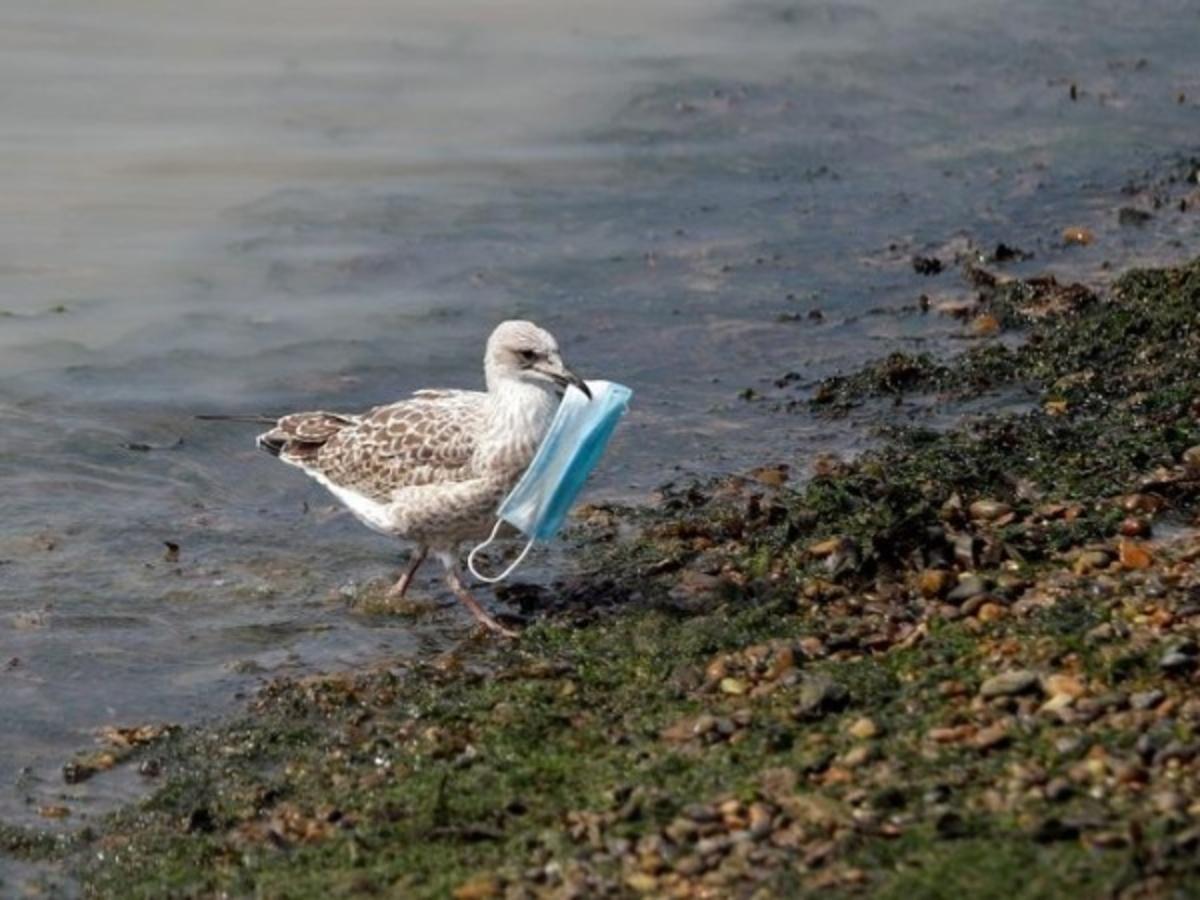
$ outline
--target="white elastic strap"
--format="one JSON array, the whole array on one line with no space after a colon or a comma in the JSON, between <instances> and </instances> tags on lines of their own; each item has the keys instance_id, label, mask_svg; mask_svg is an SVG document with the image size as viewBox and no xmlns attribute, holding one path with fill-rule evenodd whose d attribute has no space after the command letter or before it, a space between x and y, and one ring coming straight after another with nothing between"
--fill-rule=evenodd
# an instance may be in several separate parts
<instances>
[{"instance_id":1,"label":"white elastic strap","mask_svg":"<svg viewBox=\"0 0 1200 900\"><path fill-rule=\"evenodd\" d=\"M500 574L494 577L489 577L480 573L475 567L474 560L476 555L494 541L504 520L498 520L487 540L473 548L470 552L467 559L468 569L475 578L486 583L493 584L504 580L522 563L535 542L535 539L530 539L518 557Z\"/></svg>"}]
</instances>

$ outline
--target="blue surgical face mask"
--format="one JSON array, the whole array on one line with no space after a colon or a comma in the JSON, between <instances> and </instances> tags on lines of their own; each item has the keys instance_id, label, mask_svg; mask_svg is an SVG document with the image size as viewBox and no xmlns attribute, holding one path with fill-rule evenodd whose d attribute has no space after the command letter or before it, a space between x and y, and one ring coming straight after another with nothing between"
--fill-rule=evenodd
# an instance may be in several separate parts
<instances>
[{"instance_id":1,"label":"blue surgical face mask","mask_svg":"<svg viewBox=\"0 0 1200 900\"><path fill-rule=\"evenodd\" d=\"M598 463L619 420L626 410L633 391L622 385L605 381L588 381L591 401L576 387L569 387L534 458L518 483L502 502L497 512L498 521L487 541L474 548L468 556L468 567L474 576L484 582L493 583L503 580L522 562L535 541L549 539L559 530L588 476ZM474 557L492 542L503 522L508 522L530 538L519 557L501 575L490 577L480 574L475 567Z\"/></svg>"}]
</instances>

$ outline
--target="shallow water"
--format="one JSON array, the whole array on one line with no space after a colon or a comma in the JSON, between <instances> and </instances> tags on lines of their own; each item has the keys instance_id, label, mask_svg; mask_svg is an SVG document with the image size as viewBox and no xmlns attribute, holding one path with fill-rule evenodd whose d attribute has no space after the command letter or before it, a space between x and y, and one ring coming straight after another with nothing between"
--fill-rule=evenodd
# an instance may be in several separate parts
<instances>
[{"instance_id":1,"label":"shallow water","mask_svg":"<svg viewBox=\"0 0 1200 900\"><path fill-rule=\"evenodd\" d=\"M801 372L800 386L896 347L962 347L958 323L909 312L919 294L967 295L953 272L929 280L912 272L911 254L1006 241L1036 255L1011 269L1104 279L1101 262L1182 258L1195 251L1196 215L1162 208L1143 228L1118 227L1116 208L1145 203L1143 170L1166 171L1200 144L1200 65L1193 48L1198 4L1152 0L1133 18L1114 0L1070 4L910 1L851 4L791 2L458 3L404 2L173 3L9 0L0 11L0 78L6 127L0 142L0 241L0 664L0 820L33 822L40 803L67 801L78 824L135 788L128 773L65 787L57 770L101 725L194 720L229 709L264 676L437 651L463 639L470 626L428 573L423 590L437 608L417 618L370 616L347 608L342 589L395 571L397 551L335 509L320 490L252 449L253 428L196 422L193 413L366 407L423 386L476 386L483 337L501 317L531 316L554 330L577 371L632 384L637 405L598 475L591 497L641 498L668 479L861 446L862 431L738 399L788 371ZM1081 223L1097 233L1091 247L1062 248L1060 229ZM550 551L524 577L548 578L569 563ZM166 559L165 540L181 545L178 561Z\"/></svg>"}]
</instances>

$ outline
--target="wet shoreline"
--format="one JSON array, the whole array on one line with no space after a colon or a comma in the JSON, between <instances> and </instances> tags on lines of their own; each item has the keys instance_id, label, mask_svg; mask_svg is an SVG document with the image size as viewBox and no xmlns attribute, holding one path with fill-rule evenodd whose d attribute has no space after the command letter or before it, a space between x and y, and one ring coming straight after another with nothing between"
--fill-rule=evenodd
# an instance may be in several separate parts
<instances>
[{"instance_id":1,"label":"wet shoreline","mask_svg":"<svg viewBox=\"0 0 1200 900\"><path fill-rule=\"evenodd\" d=\"M1159 896L1194 885L1195 781L1200 778L1199 606L1200 356L1163 350L1199 332L1200 262L1166 270L1132 270L1098 293L1036 279L997 279L979 291L971 319L990 315L1024 337L1013 349L994 339L937 368L938 378L879 382L870 369L836 386L843 404L884 392L892 403L936 389L952 408L943 375L970 391L1017 381L1037 393L1031 411L977 416L947 430L902 429L856 460L819 459L809 480L792 481L802 460L666 490L656 508L593 505L580 510L570 543L587 557L573 581L506 591L501 601L531 615L519 642L470 646L427 660L270 682L244 716L208 727L130 738L118 767L151 764L163 784L149 799L60 844L17 829L5 833L6 850L28 860L72 859L95 897L257 890L284 897L317 889L357 894L399 889L412 896L513 897L826 891L900 897L943 883L978 894L1011 889L1010 866L1023 865L1030 881L1022 896L1057 896L1079 884L1128 896ZM1097 335L1125 335L1098 356Z\"/></svg>"}]
</instances>

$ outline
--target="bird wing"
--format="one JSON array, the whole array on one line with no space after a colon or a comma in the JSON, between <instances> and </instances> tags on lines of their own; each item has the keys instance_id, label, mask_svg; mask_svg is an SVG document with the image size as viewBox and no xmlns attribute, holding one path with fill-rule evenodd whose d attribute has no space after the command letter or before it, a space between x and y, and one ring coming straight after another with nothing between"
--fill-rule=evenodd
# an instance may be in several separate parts
<instances>
[{"instance_id":1,"label":"bird wing","mask_svg":"<svg viewBox=\"0 0 1200 900\"><path fill-rule=\"evenodd\" d=\"M486 394L471 391L425 390L416 392L410 399L372 409L361 415L344 415L320 411L294 414L280 419L275 428L258 438L260 446L321 479L379 502L386 502L401 488L464 480L472 476L469 465L483 421Z\"/></svg>"}]
</instances>

